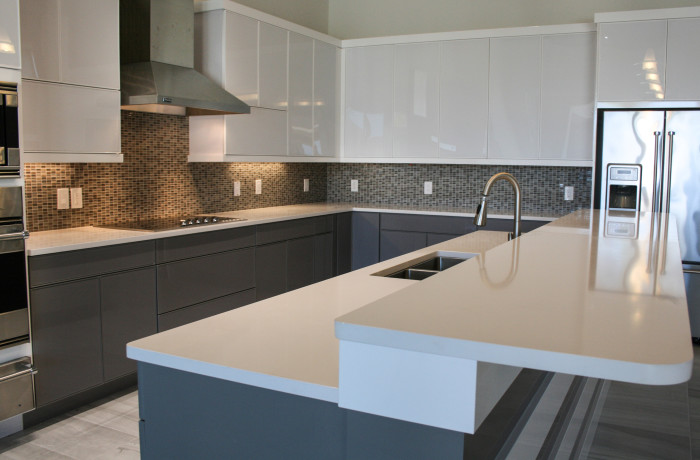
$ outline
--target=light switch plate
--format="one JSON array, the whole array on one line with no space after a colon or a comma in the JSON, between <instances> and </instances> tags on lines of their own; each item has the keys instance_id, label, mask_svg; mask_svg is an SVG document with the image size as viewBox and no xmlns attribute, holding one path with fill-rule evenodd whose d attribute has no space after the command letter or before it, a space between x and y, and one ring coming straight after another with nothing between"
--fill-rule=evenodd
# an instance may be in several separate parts
<instances>
[{"instance_id":1,"label":"light switch plate","mask_svg":"<svg viewBox=\"0 0 700 460\"><path fill-rule=\"evenodd\" d=\"M82 188L70 188L70 200L71 208L82 208L83 206L82 192Z\"/></svg>"},{"instance_id":2,"label":"light switch plate","mask_svg":"<svg viewBox=\"0 0 700 460\"><path fill-rule=\"evenodd\" d=\"M433 193L433 185L432 181L425 181L424 184L424 194L429 195Z\"/></svg>"},{"instance_id":3,"label":"light switch plate","mask_svg":"<svg viewBox=\"0 0 700 460\"><path fill-rule=\"evenodd\" d=\"M255 182L255 194L261 194L262 192L262 180L260 179L256 179Z\"/></svg>"},{"instance_id":4,"label":"light switch plate","mask_svg":"<svg viewBox=\"0 0 700 460\"><path fill-rule=\"evenodd\" d=\"M351 182L351 192L358 192L359 186L359 181L356 179L352 179Z\"/></svg>"},{"instance_id":5,"label":"light switch plate","mask_svg":"<svg viewBox=\"0 0 700 460\"><path fill-rule=\"evenodd\" d=\"M241 188L240 181L234 181L234 196L240 196L241 194Z\"/></svg>"},{"instance_id":6,"label":"light switch plate","mask_svg":"<svg viewBox=\"0 0 700 460\"><path fill-rule=\"evenodd\" d=\"M303 179L303 191L305 192L309 192L310 186L310 184L309 179Z\"/></svg>"},{"instance_id":7,"label":"light switch plate","mask_svg":"<svg viewBox=\"0 0 700 460\"><path fill-rule=\"evenodd\" d=\"M566 186L564 192L564 198L566 201L570 201L574 199L574 187L572 186Z\"/></svg>"},{"instance_id":8,"label":"light switch plate","mask_svg":"<svg viewBox=\"0 0 700 460\"><path fill-rule=\"evenodd\" d=\"M57 191L57 209L69 209L70 205L69 190L68 188L58 188Z\"/></svg>"}]
</instances>

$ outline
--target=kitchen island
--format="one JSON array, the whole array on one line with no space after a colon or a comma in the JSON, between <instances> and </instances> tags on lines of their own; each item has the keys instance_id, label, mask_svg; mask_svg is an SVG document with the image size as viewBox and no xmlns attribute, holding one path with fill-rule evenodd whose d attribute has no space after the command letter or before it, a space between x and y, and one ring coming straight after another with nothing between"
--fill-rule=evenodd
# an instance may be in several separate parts
<instances>
[{"instance_id":1,"label":"kitchen island","mask_svg":"<svg viewBox=\"0 0 700 460\"><path fill-rule=\"evenodd\" d=\"M609 230L620 225L618 217L582 210L508 243L503 232L477 232L226 313L130 343L126 354L139 362L142 450L143 458L237 455L243 458L396 458L397 452L417 458L461 458L471 438L463 433L475 431L525 368L650 384L674 384L690 378L692 351L675 224L654 214L642 214L622 223L635 228L626 238ZM423 281L374 276L433 254L474 253L478 256ZM457 415L460 425L450 425ZM434 407L447 408L442 415Z\"/></svg>"}]
</instances>

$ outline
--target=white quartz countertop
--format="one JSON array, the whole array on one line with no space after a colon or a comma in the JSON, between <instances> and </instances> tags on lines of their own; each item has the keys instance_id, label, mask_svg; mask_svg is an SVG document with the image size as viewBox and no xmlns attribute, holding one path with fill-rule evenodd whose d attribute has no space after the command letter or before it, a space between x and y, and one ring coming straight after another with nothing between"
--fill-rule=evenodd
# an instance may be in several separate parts
<instances>
[{"instance_id":1,"label":"white quartz countertop","mask_svg":"<svg viewBox=\"0 0 700 460\"><path fill-rule=\"evenodd\" d=\"M237 382L334 402L338 402L339 340L507 365L647 384L673 384L689 379L693 356L675 220L644 213L633 219L612 217L593 211L579 211L507 243L504 232L479 231L353 272L133 342L127 345L127 355L132 359ZM478 253L476 257L425 280L418 281L372 276L376 273L440 251ZM627 237L620 235L619 227L627 228Z\"/></svg>"},{"instance_id":2,"label":"white quartz countertop","mask_svg":"<svg viewBox=\"0 0 700 460\"><path fill-rule=\"evenodd\" d=\"M434 209L430 208L381 207L368 205L333 203L315 203L309 204L282 206L245 210L211 213L210 215L245 218L245 221L182 228L158 232L102 228L89 226L49 231L32 232L26 243L27 256L32 256L104 246L150 240L225 229L253 225L353 211L412 214L470 217L475 215L455 208ZM523 219L532 220L551 221L555 217L541 216L527 216ZM512 216L490 215L489 218L512 219Z\"/></svg>"},{"instance_id":3,"label":"white quartz countertop","mask_svg":"<svg viewBox=\"0 0 700 460\"><path fill-rule=\"evenodd\" d=\"M338 402L338 341L334 334L334 322L336 318L421 281L417 281L371 276L376 272L412 259L438 251L480 253L506 242L507 237L505 232L479 231L399 257L193 323L127 344L127 355L132 359L256 386L334 402Z\"/></svg>"},{"instance_id":4,"label":"white quartz countertop","mask_svg":"<svg viewBox=\"0 0 700 460\"><path fill-rule=\"evenodd\" d=\"M624 215L594 211L579 211L491 250L479 257L343 315L336 320L336 335L340 340L491 363L652 385L681 383L690 378L693 357L686 299L675 220L667 214Z\"/></svg>"}]
</instances>

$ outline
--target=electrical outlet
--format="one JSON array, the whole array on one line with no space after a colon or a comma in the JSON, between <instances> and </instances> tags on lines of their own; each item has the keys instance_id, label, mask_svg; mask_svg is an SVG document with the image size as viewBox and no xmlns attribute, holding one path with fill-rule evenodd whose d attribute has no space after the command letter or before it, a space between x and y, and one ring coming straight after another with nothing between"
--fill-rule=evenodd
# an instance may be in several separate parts
<instances>
[{"instance_id":1,"label":"electrical outlet","mask_svg":"<svg viewBox=\"0 0 700 460\"><path fill-rule=\"evenodd\" d=\"M572 186L566 186L564 190L564 198L566 201L570 201L574 199L574 187Z\"/></svg>"},{"instance_id":2,"label":"electrical outlet","mask_svg":"<svg viewBox=\"0 0 700 460\"><path fill-rule=\"evenodd\" d=\"M83 206L82 192L82 188L70 188L70 200L71 208L82 208Z\"/></svg>"},{"instance_id":3,"label":"electrical outlet","mask_svg":"<svg viewBox=\"0 0 700 460\"><path fill-rule=\"evenodd\" d=\"M69 209L70 205L69 190L68 188L58 188L57 191L57 209Z\"/></svg>"},{"instance_id":4,"label":"electrical outlet","mask_svg":"<svg viewBox=\"0 0 700 460\"><path fill-rule=\"evenodd\" d=\"M353 179L352 181L351 179L351 192L358 192L359 188L359 182L357 179Z\"/></svg>"},{"instance_id":5,"label":"electrical outlet","mask_svg":"<svg viewBox=\"0 0 700 460\"><path fill-rule=\"evenodd\" d=\"M260 179L256 179L255 182L255 194L261 194L262 192L262 180Z\"/></svg>"},{"instance_id":6,"label":"electrical outlet","mask_svg":"<svg viewBox=\"0 0 700 460\"><path fill-rule=\"evenodd\" d=\"M305 192L309 192L310 187L310 183L309 179L303 179L303 191Z\"/></svg>"},{"instance_id":7,"label":"electrical outlet","mask_svg":"<svg viewBox=\"0 0 700 460\"><path fill-rule=\"evenodd\" d=\"M240 181L234 181L234 196L240 196L241 194L241 186Z\"/></svg>"},{"instance_id":8,"label":"electrical outlet","mask_svg":"<svg viewBox=\"0 0 700 460\"><path fill-rule=\"evenodd\" d=\"M429 195L431 195L433 192L433 185L432 181L425 181L424 184L424 194Z\"/></svg>"}]
</instances>

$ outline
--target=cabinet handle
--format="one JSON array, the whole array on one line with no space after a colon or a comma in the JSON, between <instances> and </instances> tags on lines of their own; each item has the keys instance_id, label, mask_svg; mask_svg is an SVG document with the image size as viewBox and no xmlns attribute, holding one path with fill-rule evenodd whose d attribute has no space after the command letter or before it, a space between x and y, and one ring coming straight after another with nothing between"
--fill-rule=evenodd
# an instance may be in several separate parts
<instances>
[{"instance_id":1,"label":"cabinet handle","mask_svg":"<svg viewBox=\"0 0 700 460\"><path fill-rule=\"evenodd\" d=\"M25 375L29 374L34 375L38 373L38 371L34 368L33 367L29 367L29 368L16 372L12 374L0 377L0 382L2 382L19 377Z\"/></svg>"},{"instance_id":2,"label":"cabinet handle","mask_svg":"<svg viewBox=\"0 0 700 460\"><path fill-rule=\"evenodd\" d=\"M27 231L21 231L23 232L4 234L5 235L0 235L0 241L16 240L21 239L25 239L29 237L29 232Z\"/></svg>"}]
</instances>

